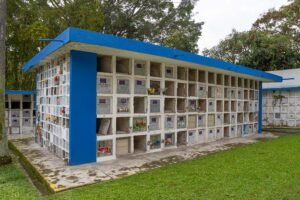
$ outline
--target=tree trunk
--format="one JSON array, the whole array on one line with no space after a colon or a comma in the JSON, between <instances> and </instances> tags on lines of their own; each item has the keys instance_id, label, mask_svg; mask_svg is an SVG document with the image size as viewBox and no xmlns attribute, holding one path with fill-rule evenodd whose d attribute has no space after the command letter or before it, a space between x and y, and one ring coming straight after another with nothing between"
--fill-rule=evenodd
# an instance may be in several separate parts
<instances>
[{"instance_id":1,"label":"tree trunk","mask_svg":"<svg viewBox=\"0 0 300 200\"><path fill-rule=\"evenodd\" d=\"M11 162L11 159L9 155L8 146L8 141L5 128L5 73L6 59L5 55L6 51L5 45L6 27L6 0L0 0L0 165L2 164L6 164Z\"/></svg>"}]
</instances>

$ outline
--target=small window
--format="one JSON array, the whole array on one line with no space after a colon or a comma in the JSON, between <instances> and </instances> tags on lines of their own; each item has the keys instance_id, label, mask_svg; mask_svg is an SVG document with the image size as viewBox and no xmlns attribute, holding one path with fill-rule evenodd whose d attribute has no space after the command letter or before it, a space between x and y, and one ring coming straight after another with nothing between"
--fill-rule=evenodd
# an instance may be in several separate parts
<instances>
[{"instance_id":1,"label":"small window","mask_svg":"<svg viewBox=\"0 0 300 200\"><path fill-rule=\"evenodd\" d=\"M11 108L14 109L20 109L20 102L11 102Z\"/></svg>"},{"instance_id":2,"label":"small window","mask_svg":"<svg viewBox=\"0 0 300 200\"><path fill-rule=\"evenodd\" d=\"M102 83L106 84L107 82L107 80L105 79L100 79L100 83Z\"/></svg>"},{"instance_id":3,"label":"small window","mask_svg":"<svg viewBox=\"0 0 300 200\"><path fill-rule=\"evenodd\" d=\"M210 133L212 133L212 130L210 130Z\"/></svg>"},{"instance_id":4,"label":"small window","mask_svg":"<svg viewBox=\"0 0 300 200\"><path fill-rule=\"evenodd\" d=\"M139 68L143 68L143 65L139 63L135 65L137 66L135 67Z\"/></svg>"},{"instance_id":5,"label":"small window","mask_svg":"<svg viewBox=\"0 0 300 200\"><path fill-rule=\"evenodd\" d=\"M157 100L153 100L152 103L156 105L157 103L158 105L158 101Z\"/></svg>"},{"instance_id":6,"label":"small window","mask_svg":"<svg viewBox=\"0 0 300 200\"><path fill-rule=\"evenodd\" d=\"M280 118L280 113L275 113L275 118L278 119Z\"/></svg>"},{"instance_id":7,"label":"small window","mask_svg":"<svg viewBox=\"0 0 300 200\"><path fill-rule=\"evenodd\" d=\"M119 85L125 85L125 80L119 80Z\"/></svg>"},{"instance_id":8,"label":"small window","mask_svg":"<svg viewBox=\"0 0 300 200\"><path fill-rule=\"evenodd\" d=\"M172 120L171 116L170 118L169 116L167 119L168 122L171 122Z\"/></svg>"},{"instance_id":9,"label":"small window","mask_svg":"<svg viewBox=\"0 0 300 200\"><path fill-rule=\"evenodd\" d=\"M172 72L172 70L171 69L167 69L166 72L166 73L171 74Z\"/></svg>"},{"instance_id":10,"label":"small window","mask_svg":"<svg viewBox=\"0 0 300 200\"><path fill-rule=\"evenodd\" d=\"M203 134L202 131L199 131L199 135L202 135Z\"/></svg>"},{"instance_id":11,"label":"small window","mask_svg":"<svg viewBox=\"0 0 300 200\"><path fill-rule=\"evenodd\" d=\"M101 104L106 104L106 99L100 99L99 102Z\"/></svg>"},{"instance_id":12,"label":"small window","mask_svg":"<svg viewBox=\"0 0 300 200\"><path fill-rule=\"evenodd\" d=\"M221 130L217 129L217 133L221 132L219 131Z\"/></svg>"},{"instance_id":13,"label":"small window","mask_svg":"<svg viewBox=\"0 0 300 200\"><path fill-rule=\"evenodd\" d=\"M138 80L136 82L137 85L142 85L142 81Z\"/></svg>"},{"instance_id":14,"label":"small window","mask_svg":"<svg viewBox=\"0 0 300 200\"><path fill-rule=\"evenodd\" d=\"M151 120L152 122L156 122L156 118L152 118Z\"/></svg>"}]
</instances>

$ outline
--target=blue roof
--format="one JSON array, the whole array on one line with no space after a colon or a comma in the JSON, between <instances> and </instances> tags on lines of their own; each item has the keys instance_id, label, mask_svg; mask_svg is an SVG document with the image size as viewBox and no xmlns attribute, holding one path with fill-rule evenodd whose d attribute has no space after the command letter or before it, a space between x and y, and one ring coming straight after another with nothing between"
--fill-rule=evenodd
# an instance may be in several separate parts
<instances>
[{"instance_id":1,"label":"blue roof","mask_svg":"<svg viewBox=\"0 0 300 200\"><path fill-rule=\"evenodd\" d=\"M71 42L75 42L87 44L107 47L135 52L140 53L163 57L171 59L193 63L224 70L234 71L235 72L257 77L263 79L267 79L273 81L282 81L282 77L279 76L243 66L230 63L215 59L209 58L204 56L198 55L175 49L152 44L139 41L96 32L70 27L63 32L59 35L43 49L32 58L28 62L24 64L23 69L24 71L28 71L49 55L65 45Z\"/></svg>"},{"instance_id":2,"label":"blue roof","mask_svg":"<svg viewBox=\"0 0 300 200\"><path fill-rule=\"evenodd\" d=\"M35 93L34 91L26 90L5 90L5 94L11 94L26 95L31 95Z\"/></svg>"}]
</instances>

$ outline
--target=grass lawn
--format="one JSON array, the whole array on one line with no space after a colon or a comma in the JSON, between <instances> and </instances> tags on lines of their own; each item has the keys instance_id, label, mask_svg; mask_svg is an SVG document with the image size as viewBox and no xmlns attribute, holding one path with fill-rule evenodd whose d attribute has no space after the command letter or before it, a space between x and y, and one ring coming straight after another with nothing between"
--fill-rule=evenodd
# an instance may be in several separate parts
<instances>
[{"instance_id":1,"label":"grass lawn","mask_svg":"<svg viewBox=\"0 0 300 200\"><path fill-rule=\"evenodd\" d=\"M226 151L220 152L193 160L187 161L153 170L147 172L113 181L96 184L71 190L46 197L40 198L44 200L55 200L66 199L71 200L82 199L86 200L91 199L192 199L300 199L300 134L296 135L289 135L276 139L251 145L243 146ZM21 197L20 199L36 199L36 193L32 187L25 181L23 175L12 166L0 168L0 200L3 193L8 197L9 194ZM31 193L33 196L29 197Z\"/></svg>"},{"instance_id":2,"label":"grass lawn","mask_svg":"<svg viewBox=\"0 0 300 200\"><path fill-rule=\"evenodd\" d=\"M38 199L37 197L39 196L38 192L33 186L26 178L22 170L14 164L10 164L10 165L1 166L0 169L0 200L8 200L29 199Z\"/></svg>"}]
</instances>

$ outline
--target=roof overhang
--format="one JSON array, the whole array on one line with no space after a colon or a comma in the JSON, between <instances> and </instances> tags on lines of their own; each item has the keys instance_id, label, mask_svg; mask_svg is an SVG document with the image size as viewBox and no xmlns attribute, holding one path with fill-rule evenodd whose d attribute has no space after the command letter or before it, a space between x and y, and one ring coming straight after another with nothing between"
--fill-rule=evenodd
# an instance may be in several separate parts
<instances>
[{"instance_id":1,"label":"roof overhang","mask_svg":"<svg viewBox=\"0 0 300 200\"><path fill-rule=\"evenodd\" d=\"M9 95L7 94L16 95L16 94L19 95L31 95L35 93L34 91L28 90L5 90L5 94Z\"/></svg>"},{"instance_id":2,"label":"roof overhang","mask_svg":"<svg viewBox=\"0 0 300 200\"><path fill-rule=\"evenodd\" d=\"M281 82L283 77L243 66L230 63L219 60L206 57L174 49L151 44L134 40L85 30L71 27L67 29L59 35L43 49L26 63L23 67L23 71L27 71L37 66L45 63L57 56L70 52L70 50L77 50L97 53L99 54L134 57L138 59L150 59L154 61L166 62L172 64L203 68L212 71L221 72L225 74L234 74L237 76L246 77L265 82Z\"/></svg>"}]
</instances>

